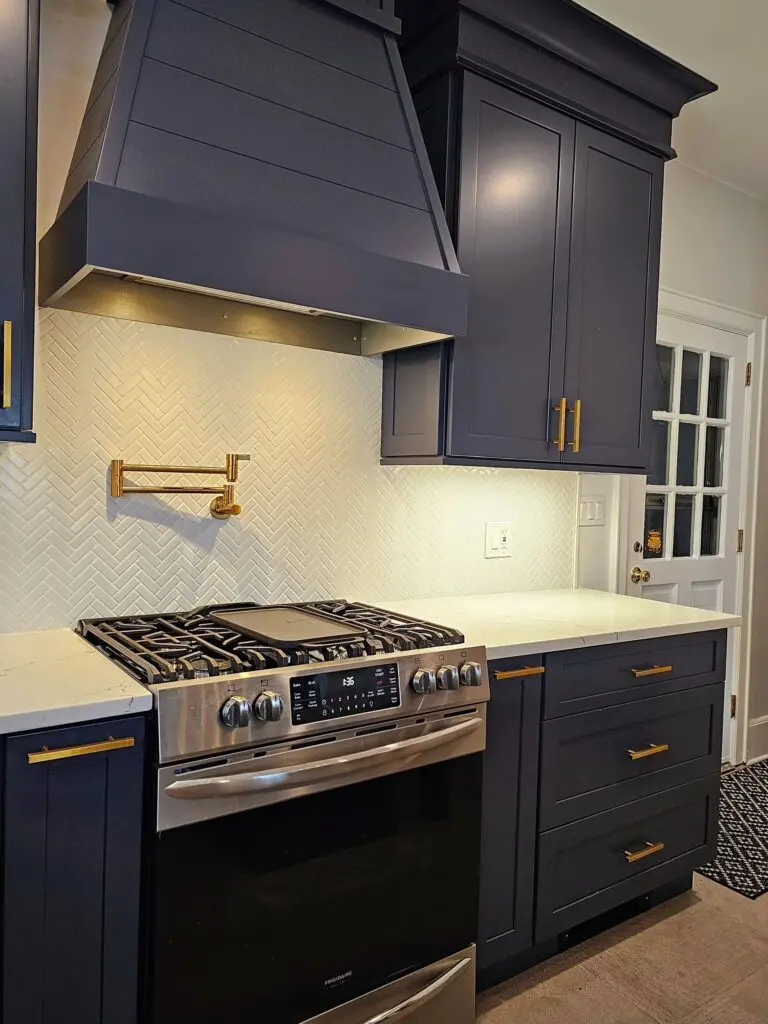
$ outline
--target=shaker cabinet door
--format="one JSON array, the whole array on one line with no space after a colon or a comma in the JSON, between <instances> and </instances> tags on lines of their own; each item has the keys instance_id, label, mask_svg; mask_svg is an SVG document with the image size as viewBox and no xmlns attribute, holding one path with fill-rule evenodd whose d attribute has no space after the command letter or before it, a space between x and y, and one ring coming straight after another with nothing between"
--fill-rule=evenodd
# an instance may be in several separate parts
<instances>
[{"instance_id":1,"label":"shaker cabinet door","mask_svg":"<svg viewBox=\"0 0 768 1024\"><path fill-rule=\"evenodd\" d=\"M457 250L462 271L470 277L468 333L454 343L449 390L448 456L558 463L557 418L551 409L562 395L574 135L575 121L497 85L468 74L464 79L457 237Z\"/></svg>"},{"instance_id":2,"label":"shaker cabinet door","mask_svg":"<svg viewBox=\"0 0 768 1024\"><path fill-rule=\"evenodd\" d=\"M132 717L9 737L5 749L5 786L3 816L2 937L2 1024L137 1024L137 1008L144 718Z\"/></svg>"},{"instance_id":3,"label":"shaker cabinet door","mask_svg":"<svg viewBox=\"0 0 768 1024\"><path fill-rule=\"evenodd\" d=\"M655 346L663 171L662 160L581 123L576 127L576 139L566 361L565 392L569 400L568 441L562 461L585 465L641 469L646 466L646 434L650 430L649 377ZM579 417L576 400L581 404Z\"/></svg>"},{"instance_id":4,"label":"shaker cabinet door","mask_svg":"<svg viewBox=\"0 0 768 1024\"><path fill-rule=\"evenodd\" d=\"M29 430L32 420L32 387L35 302L36 239L35 234L38 30L40 0L5 0L2 6L2 27L0 41L0 217L0 440L35 440Z\"/></svg>"}]
</instances>

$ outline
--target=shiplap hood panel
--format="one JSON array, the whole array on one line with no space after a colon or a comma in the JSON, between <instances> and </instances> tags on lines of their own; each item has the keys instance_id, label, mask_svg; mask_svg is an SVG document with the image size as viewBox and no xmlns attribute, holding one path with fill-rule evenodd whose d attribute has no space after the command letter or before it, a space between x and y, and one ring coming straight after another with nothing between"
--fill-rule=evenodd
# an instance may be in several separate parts
<instances>
[{"instance_id":1,"label":"shiplap hood panel","mask_svg":"<svg viewBox=\"0 0 768 1024\"><path fill-rule=\"evenodd\" d=\"M123 0L114 11L68 175L57 220L40 245L40 298L43 305L365 355L465 333L467 282L460 273L398 55L392 0Z\"/></svg>"}]
</instances>

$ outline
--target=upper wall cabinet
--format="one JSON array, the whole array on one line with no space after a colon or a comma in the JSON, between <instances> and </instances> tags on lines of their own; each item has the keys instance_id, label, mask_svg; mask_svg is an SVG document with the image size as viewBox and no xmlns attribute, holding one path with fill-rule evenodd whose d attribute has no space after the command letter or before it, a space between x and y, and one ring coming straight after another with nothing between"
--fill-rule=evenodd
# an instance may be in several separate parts
<instances>
[{"instance_id":1,"label":"upper wall cabinet","mask_svg":"<svg viewBox=\"0 0 768 1024\"><path fill-rule=\"evenodd\" d=\"M715 87L565 0L407 0L399 10L405 26L404 57L422 127L463 270L471 279L467 338L385 356L382 451L383 460L645 471L651 414L649 373L655 344L664 160L674 155L670 147L672 120L686 101Z\"/></svg>"},{"instance_id":2,"label":"upper wall cabinet","mask_svg":"<svg viewBox=\"0 0 768 1024\"><path fill-rule=\"evenodd\" d=\"M39 22L39 0L4 0L0 28L0 177L3 186L0 192L0 381L0 440L34 441L31 431L35 319L35 294L36 240L35 233L37 142L37 90Z\"/></svg>"}]
</instances>

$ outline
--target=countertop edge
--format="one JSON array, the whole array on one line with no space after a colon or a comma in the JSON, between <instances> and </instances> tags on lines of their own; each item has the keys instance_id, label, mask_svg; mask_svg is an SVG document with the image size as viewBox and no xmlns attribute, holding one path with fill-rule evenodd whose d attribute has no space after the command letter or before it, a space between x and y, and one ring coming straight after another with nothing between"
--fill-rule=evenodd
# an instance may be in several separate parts
<instances>
[{"instance_id":1,"label":"countertop edge","mask_svg":"<svg viewBox=\"0 0 768 1024\"><path fill-rule=\"evenodd\" d=\"M150 711L153 706L153 697L148 691L145 695L129 696L107 699L99 699L79 705L43 708L32 708L28 710L0 714L0 736L94 722L103 719L118 718Z\"/></svg>"},{"instance_id":2,"label":"countertop edge","mask_svg":"<svg viewBox=\"0 0 768 1024\"><path fill-rule=\"evenodd\" d=\"M660 638L723 629L739 628L742 624L742 617L733 615L726 621L719 619L699 622L624 630L599 634L550 639L523 643L491 646L486 646L487 659L491 661L507 658L549 653L635 641Z\"/></svg>"}]
</instances>

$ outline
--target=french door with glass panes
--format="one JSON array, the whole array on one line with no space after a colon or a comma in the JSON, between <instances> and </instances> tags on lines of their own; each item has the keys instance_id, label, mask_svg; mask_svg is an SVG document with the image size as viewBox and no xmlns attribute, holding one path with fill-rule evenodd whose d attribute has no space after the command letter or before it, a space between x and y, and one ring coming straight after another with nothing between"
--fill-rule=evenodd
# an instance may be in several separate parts
<instances>
[{"instance_id":1,"label":"french door with glass panes","mask_svg":"<svg viewBox=\"0 0 768 1024\"><path fill-rule=\"evenodd\" d=\"M626 591L633 596L726 612L738 612L741 580L740 529L742 522L742 475L745 453L745 378L748 352L747 337L697 322L662 314L659 318L653 391L653 417L649 476L631 481ZM734 644L729 652L730 683L735 669Z\"/></svg>"}]
</instances>

